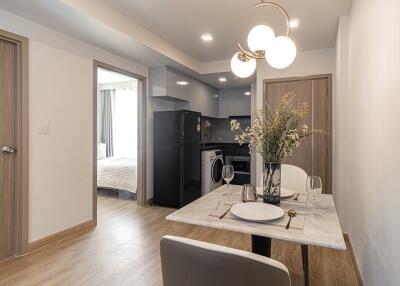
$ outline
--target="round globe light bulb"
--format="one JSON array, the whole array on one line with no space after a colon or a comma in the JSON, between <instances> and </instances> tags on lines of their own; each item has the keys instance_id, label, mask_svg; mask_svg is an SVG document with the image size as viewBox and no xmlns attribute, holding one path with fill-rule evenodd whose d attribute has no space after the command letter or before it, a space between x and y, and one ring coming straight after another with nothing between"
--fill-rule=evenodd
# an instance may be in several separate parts
<instances>
[{"instance_id":1,"label":"round globe light bulb","mask_svg":"<svg viewBox=\"0 0 400 286\"><path fill-rule=\"evenodd\" d=\"M266 55L266 60L268 64L277 69L283 69L291 65L296 58L297 50L296 46L292 40L285 36L279 36L274 39L271 44Z\"/></svg>"},{"instance_id":2,"label":"round globe light bulb","mask_svg":"<svg viewBox=\"0 0 400 286\"><path fill-rule=\"evenodd\" d=\"M239 57L239 52L232 57L231 62L231 69L232 71L237 77L242 78L246 78L250 76L255 72L256 68L256 60L252 58L251 58L246 61L242 61Z\"/></svg>"},{"instance_id":3,"label":"round globe light bulb","mask_svg":"<svg viewBox=\"0 0 400 286\"><path fill-rule=\"evenodd\" d=\"M250 50L255 53L260 52L260 51L265 52L269 47L271 43L274 39L275 38L275 34L273 30L268 26L264 25L258 25L251 29L251 30L248 35L247 42Z\"/></svg>"}]
</instances>

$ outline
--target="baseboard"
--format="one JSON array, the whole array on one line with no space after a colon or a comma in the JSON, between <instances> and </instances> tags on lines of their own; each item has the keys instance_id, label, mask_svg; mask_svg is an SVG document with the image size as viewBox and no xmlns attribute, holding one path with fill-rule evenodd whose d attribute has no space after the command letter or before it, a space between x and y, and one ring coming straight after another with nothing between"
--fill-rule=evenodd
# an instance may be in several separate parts
<instances>
[{"instance_id":1,"label":"baseboard","mask_svg":"<svg viewBox=\"0 0 400 286\"><path fill-rule=\"evenodd\" d=\"M350 252L352 263L355 270L356 274L357 281L359 286L364 286L364 284L360 270L359 265L358 265L354 250L348 233L343 233L344 238Z\"/></svg>"},{"instance_id":2,"label":"baseboard","mask_svg":"<svg viewBox=\"0 0 400 286\"><path fill-rule=\"evenodd\" d=\"M29 252L31 252L49 245L53 244L70 236L79 232L88 231L94 228L95 226L95 221L91 220L86 222L85 222L69 228L58 232L48 236L35 241L29 243Z\"/></svg>"},{"instance_id":3,"label":"baseboard","mask_svg":"<svg viewBox=\"0 0 400 286\"><path fill-rule=\"evenodd\" d=\"M145 203L145 206L149 206L153 205L153 198L149 198L151 199L147 199Z\"/></svg>"}]
</instances>

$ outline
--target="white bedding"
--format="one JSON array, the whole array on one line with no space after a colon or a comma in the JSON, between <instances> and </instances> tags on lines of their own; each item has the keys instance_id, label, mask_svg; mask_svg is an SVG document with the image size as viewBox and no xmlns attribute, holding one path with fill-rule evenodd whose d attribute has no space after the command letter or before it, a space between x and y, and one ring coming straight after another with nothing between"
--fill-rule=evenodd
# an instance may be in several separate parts
<instances>
[{"instance_id":1,"label":"white bedding","mask_svg":"<svg viewBox=\"0 0 400 286\"><path fill-rule=\"evenodd\" d=\"M137 184L137 163L136 159L130 158L125 158L109 157L109 158L98 160L97 175L97 187L102 188L108 188L128 191L136 194Z\"/></svg>"}]
</instances>

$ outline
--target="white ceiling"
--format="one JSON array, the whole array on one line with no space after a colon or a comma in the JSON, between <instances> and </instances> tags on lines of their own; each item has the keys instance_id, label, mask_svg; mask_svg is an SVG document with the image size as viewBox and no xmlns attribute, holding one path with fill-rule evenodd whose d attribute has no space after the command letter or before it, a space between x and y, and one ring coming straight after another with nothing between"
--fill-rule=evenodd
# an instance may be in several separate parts
<instances>
[{"instance_id":1,"label":"white ceiling","mask_svg":"<svg viewBox=\"0 0 400 286\"><path fill-rule=\"evenodd\" d=\"M172 64L165 56L149 48L130 36L120 32L113 27L89 15L85 15L83 11L73 6L70 6L68 1L62 0L0 0L0 8L61 32L107 50L145 65L149 65ZM85 2L87 1L80 1L84 4L97 3L97 1Z\"/></svg>"},{"instance_id":2,"label":"white ceiling","mask_svg":"<svg viewBox=\"0 0 400 286\"><path fill-rule=\"evenodd\" d=\"M265 8L254 9L252 5L259 0L108 0L0 0L0 8L82 40L114 53L148 66L168 65L217 88L245 87L250 85L256 78L252 77L245 79L236 79L230 71L230 59L236 50L236 42L240 41L245 44L248 31L255 25L262 23L270 25L277 33L282 33L285 27L283 17L273 8ZM334 47L338 18L349 13L352 0L275 0L286 8L292 18L299 18L300 26L291 34L300 50L316 49ZM203 32L213 33L214 41L205 45L200 38ZM224 76L229 80L225 83L217 82L219 76Z\"/></svg>"},{"instance_id":3,"label":"white ceiling","mask_svg":"<svg viewBox=\"0 0 400 286\"><path fill-rule=\"evenodd\" d=\"M256 77L255 72L252 76L248 78L243 79L236 77L233 73L229 71L229 72L212 73L202 74L198 75L196 78L214 87L219 89L224 88L250 88L251 84L251 83L256 81ZM218 78L222 77L226 78L226 82L220 82Z\"/></svg>"},{"instance_id":4,"label":"white ceiling","mask_svg":"<svg viewBox=\"0 0 400 286\"><path fill-rule=\"evenodd\" d=\"M283 17L276 9L271 7L253 8L253 4L260 2L256 0L199 0L195 1L181 0L170 0L166 1L154 0L100 0L100 1L154 33L185 53L201 62L213 61L230 59L236 49L236 42L240 41L245 45L248 32L254 26L261 23L269 25L278 33L283 34L285 27L285 22ZM334 47L337 28L338 18L350 12L352 0L275 0L278 4L282 5L288 12L291 18L297 18L300 24L297 29L293 29L291 35L300 51L303 50L318 49ZM204 44L200 37L203 32L210 32L214 37L214 42Z\"/></svg>"}]
</instances>

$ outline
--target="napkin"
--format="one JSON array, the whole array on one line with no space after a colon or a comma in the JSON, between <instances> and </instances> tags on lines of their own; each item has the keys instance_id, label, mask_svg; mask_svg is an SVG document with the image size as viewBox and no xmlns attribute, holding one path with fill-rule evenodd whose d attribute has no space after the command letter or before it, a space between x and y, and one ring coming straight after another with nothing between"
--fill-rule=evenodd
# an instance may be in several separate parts
<instances>
[{"instance_id":1,"label":"napkin","mask_svg":"<svg viewBox=\"0 0 400 286\"><path fill-rule=\"evenodd\" d=\"M230 209L233 204L234 203L226 203L218 202L215 208L210 212L209 216L210 216L214 217L219 218L225 214L227 215L227 211Z\"/></svg>"}]
</instances>

